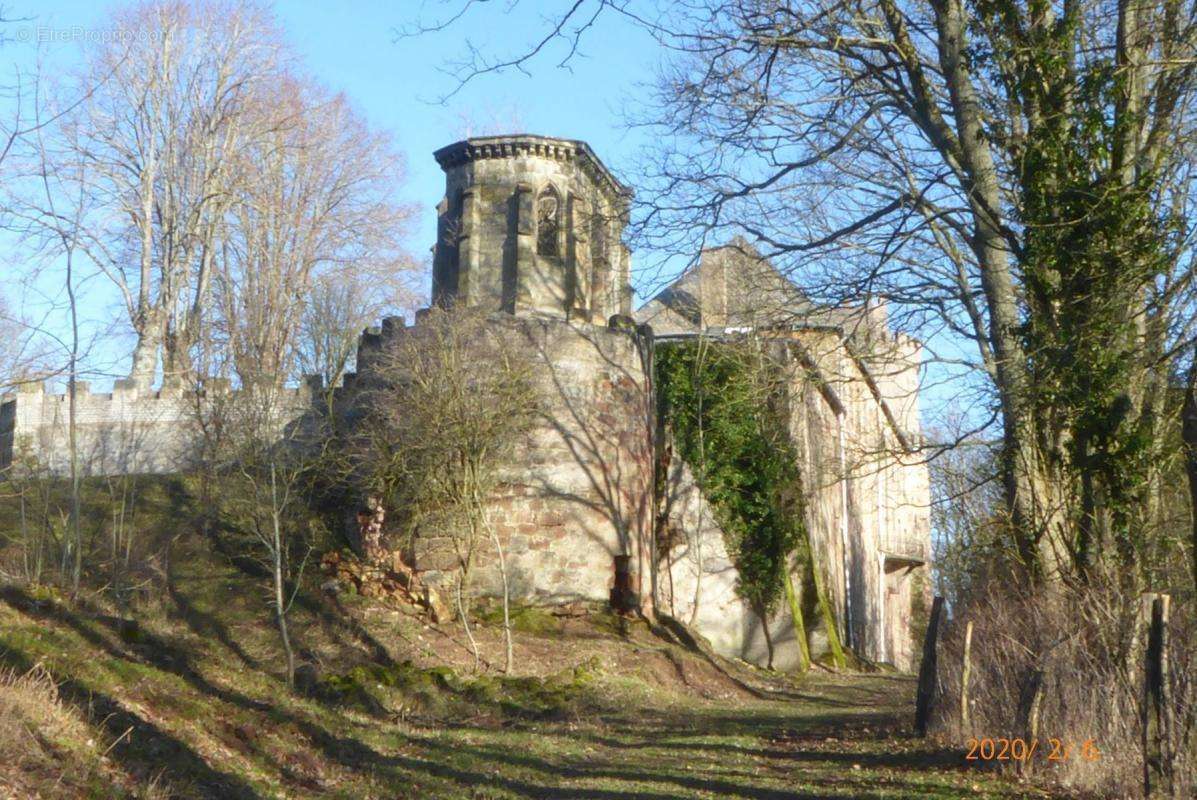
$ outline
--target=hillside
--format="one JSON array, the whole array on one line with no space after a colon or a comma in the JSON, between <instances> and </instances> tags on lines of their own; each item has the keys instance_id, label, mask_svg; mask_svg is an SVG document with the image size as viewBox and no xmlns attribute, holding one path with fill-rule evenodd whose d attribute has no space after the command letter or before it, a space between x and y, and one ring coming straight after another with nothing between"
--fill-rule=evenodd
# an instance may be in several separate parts
<instances>
[{"instance_id":1,"label":"hillside","mask_svg":"<svg viewBox=\"0 0 1197 800\"><path fill-rule=\"evenodd\" d=\"M516 676L503 679L491 667L471 676L471 658L456 626L432 624L410 606L321 590L314 570L295 602L294 626L304 662L320 665L302 693L287 692L263 582L248 561L227 558L219 544L196 535L178 537L153 567L156 577L123 614L93 592L70 601L55 590L8 585L0 593L0 661L7 673L0 691L0 797L356 798L611 798L733 797L754 798L1014 798L1047 796L965 767L961 756L907 736L912 680L899 675L833 675L819 670L797 681L730 662L714 661L654 635L642 621L625 626L600 609L573 609L569 617L529 608L517 614ZM483 622L477 631L484 655L501 653L498 626Z\"/></svg>"}]
</instances>

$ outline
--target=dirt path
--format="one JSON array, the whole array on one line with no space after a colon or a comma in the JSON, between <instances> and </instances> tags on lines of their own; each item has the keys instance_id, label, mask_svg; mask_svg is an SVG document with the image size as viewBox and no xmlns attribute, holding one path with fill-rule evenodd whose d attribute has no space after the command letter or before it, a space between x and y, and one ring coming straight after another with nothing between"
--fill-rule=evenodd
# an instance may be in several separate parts
<instances>
[{"instance_id":1,"label":"dirt path","mask_svg":"<svg viewBox=\"0 0 1197 800\"><path fill-rule=\"evenodd\" d=\"M287 692L278 675L260 666L272 663L270 623L229 605L225 591L205 596L193 585L180 585L193 593L177 614L143 616L134 636L123 632L113 616L13 589L0 592L0 667L21 675L40 663L57 681L56 713L74 720L62 742L53 742L42 776L12 759L0 771L0 789L35 786L45 776L46 797L140 797L145 785L156 780L178 798L351 798L358 800L409 798L586 798L601 800L688 798L856 798L1042 798L1048 795L966 765L960 752L944 750L908 735L914 682L903 676L812 674L796 683L731 663L717 664L641 633L626 638L594 628L521 635L522 665L530 670L537 656L554 661L564 678L530 673L505 681L494 676L460 677L445 668L358 659L349 694L303 696ZM399 628L393 617L379 615L378 624L355 635L394 653L399 645L371 638ZM447 649L427 624L403 633L417 647L443 652ZM69 752L81 759L71 781L64 782L61 765ZM228 574L208 572L205 579L227 587ZM316 641L314 621L304 639Z\"/></svg>"},{"instance_id":2,"label":"dirt path","mask_svg":"<svg viewBox=\"0 0 1197 800\"><path fill-rule=\"evenodd\" d=\"M843 798L1039 798L1052 796L966 766L960 753L940 749L908 736L911 683L909 678L861 676L845 678L815 678L786 698L770 701L718 701L680 707L644 708L598 718L515 726L498 730L468 726L446 729L412 729L407 749L408 767L452 782L484 784L461 796L477 798L601 798L608 800L735 797L759 800ZM439 780L424 787L430 792L449 789Z\"/></svg>"}]
</instances>

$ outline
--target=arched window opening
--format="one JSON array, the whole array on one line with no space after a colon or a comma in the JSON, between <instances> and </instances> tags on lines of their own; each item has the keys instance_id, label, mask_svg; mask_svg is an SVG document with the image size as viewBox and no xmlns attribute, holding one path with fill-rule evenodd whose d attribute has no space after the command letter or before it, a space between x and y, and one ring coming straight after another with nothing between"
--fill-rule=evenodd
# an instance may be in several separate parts
<instances>
[{"instance_id":1,"label":"arched window opening","mask_svg":"<svg viewBox=\"0 0 1197 800\"><path fill-rule=\"evenodd\" d=\"M560 257L560 250L559 235L561 228L562 206L559 194L552 185L544 187L537 200L537 254L545 256Z\"/></svg>"}]
</instances>

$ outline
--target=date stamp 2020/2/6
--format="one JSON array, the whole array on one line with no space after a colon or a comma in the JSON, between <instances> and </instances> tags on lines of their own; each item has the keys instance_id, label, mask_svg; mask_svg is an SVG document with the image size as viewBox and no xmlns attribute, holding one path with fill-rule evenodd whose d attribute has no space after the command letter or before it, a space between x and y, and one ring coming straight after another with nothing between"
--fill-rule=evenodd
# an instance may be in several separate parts
<instances>
[{"instance_id":1,"label":"date stamp 2020/2/6","mask_svg":"<svg viewBox=\"0 0 1197 800\"><path fill-rule=\"evenodd\" d=\"M1049 762L1061 762L1076 759L1092 762L1100 760L1103 756L1096 740L1074 741L1050 737L1025 739L1023 738L984 737L968 739L968 751L965 757L965 761L1014 761L1029 762L1037 756Z\"/></svg>"}]
</instances>

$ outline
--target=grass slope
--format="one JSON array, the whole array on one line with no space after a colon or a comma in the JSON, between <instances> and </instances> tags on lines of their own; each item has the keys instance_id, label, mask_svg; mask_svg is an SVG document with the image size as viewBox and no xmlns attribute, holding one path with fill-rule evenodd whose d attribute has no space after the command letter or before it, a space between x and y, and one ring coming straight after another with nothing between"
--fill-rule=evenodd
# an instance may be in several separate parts
<instances>
[{"instance_id":1,"label":"grass slope","mask_svg":"<svg viewBox=\"0 0 1197 800\"><path fill-rule=\"evenodd\" d=\"M813 675L797 683L731 663L713 665L702 657L663 642L638 625L625 634L604 614L569 619L525 610L517 637L518 678L468 677L463 666L471 661L456 628L431 626L409 609L383 607L359 598L303 593L294 615L305 661L320 664L324 677L306 697L287 693L261 579L200 541L179 540L161 568L164 590L137 604L131 625L94 597L68 602L53 592L10 586L0 589L0 666L11 673L0 685L0 712L8 741L0 771L0 797L371 798L592 798L603 800L694 797L779 798L1023 798L1048 796L965 766L959 755L906 736L912 686L907 677ZM478 632L485 652L501 653L499 631L485 623ZM41 697L50 721L31 710L29 697Z\"/></svg>"}]
</instances>

